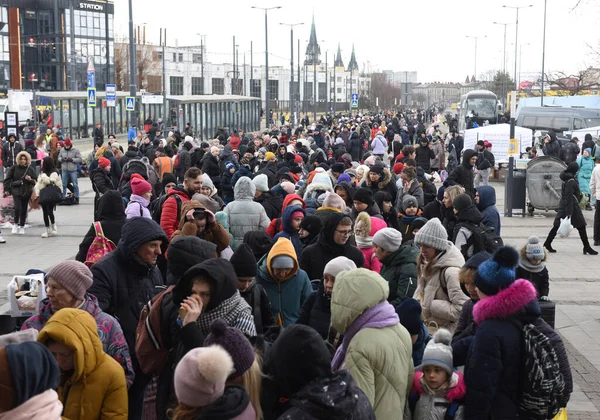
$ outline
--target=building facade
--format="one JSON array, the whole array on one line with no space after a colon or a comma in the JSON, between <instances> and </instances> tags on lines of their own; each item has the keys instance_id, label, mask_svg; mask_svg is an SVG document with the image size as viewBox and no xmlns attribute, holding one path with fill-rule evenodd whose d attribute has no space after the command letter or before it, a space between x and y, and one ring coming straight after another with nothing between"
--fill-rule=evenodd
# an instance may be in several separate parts
<instances>
[{"instance_id":1,"label":"building facade","mask_svg":"<svg viewBox=\"0 0 600 420\"><path fill-rule=\"evenodd\" d=\"M425 83L419 84L413 87L413 99L416 104L427 107L434 104L442 104L447 106L460 100L461 90L461 85L458 83L443 83L435 82L433 83Z\"/></svg>"}]
</instances>

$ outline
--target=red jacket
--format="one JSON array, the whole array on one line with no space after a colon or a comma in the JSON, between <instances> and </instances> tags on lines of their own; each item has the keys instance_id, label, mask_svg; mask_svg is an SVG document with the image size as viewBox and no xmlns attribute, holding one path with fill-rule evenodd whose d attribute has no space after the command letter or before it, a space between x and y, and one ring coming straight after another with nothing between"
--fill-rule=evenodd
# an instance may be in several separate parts
<instances>
[{"instance_id":1,"label":"red jacket","mask_svg":"<svg viewBox=\"0 0 600 420\"><path fill-rule=\"evenodd\" d=\"M266 232L269 236L274 237L278 233L282 231L282 226L281 217L272 220L269 226L267 227ZM283 214L284 209L289 205L292 200L298 200L302 202L302 208L306 210L306 205L303 199L299 195L295 194L287 194L283 200L282 213Z\"/></svg>"},{"instance_id":2,"label":"red jacket","mask_svg":"<svg viewBox=\"0 0 600 420\"><path fill-rule=\"evenodd\" d=\"M178 213L177 199L172 196L176 194L176 195L180 196L182 203L191 200L188 194L181 186L177 186L170 189L168 193L168 198L164 201L161 214L160 225L163 230L169 239L170 240L174 232L178 229L179 225L180 216Z\"/></svg>"},{"instance_id":3,"label":"red jacket","mask_svg":"<svg viewBox=\"0 0 600 420\"><path fill-rule=\"evenodd\" d=\"M231 136L231 137L229 141L230 146L231 144L232 150L239 150L240 142L241 144L241 140L240 138L235 136Z\"/></svg>"}]
</instances>

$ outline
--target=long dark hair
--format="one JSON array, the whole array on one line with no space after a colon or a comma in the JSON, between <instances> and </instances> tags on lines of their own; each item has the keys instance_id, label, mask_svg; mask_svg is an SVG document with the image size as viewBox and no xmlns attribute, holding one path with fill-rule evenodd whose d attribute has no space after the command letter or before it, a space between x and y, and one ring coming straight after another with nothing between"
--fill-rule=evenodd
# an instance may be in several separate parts
<instances>
[{"instance_id":1,"label":"long dark hair","mask_svg":"<svg viewBox=\"0 0 600 420\"><path fill-rule=\"evenodd\" d=\"M56 172L56 169L54 161L52 157L47 156L43 159L42 164L42 171L49 177L52 173Z\"/></svg>"}]
</instances>

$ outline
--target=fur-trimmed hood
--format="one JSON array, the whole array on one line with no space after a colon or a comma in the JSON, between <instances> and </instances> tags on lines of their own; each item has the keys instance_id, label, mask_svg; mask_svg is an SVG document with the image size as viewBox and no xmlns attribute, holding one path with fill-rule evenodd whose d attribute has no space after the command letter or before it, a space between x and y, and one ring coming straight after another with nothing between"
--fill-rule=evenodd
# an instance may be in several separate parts
<instances>
[{"instance_id":1,"label":"fur-trimmed hood","mask_svg":"<svg viewBox=\"0 0 600 420\"><path fill-rule=\"evenodd\" d=\"M380 180L377 184L378 189L382 190L391 182L392 178L391 172L386 168L384 168ZM369 176L370 170L365 170L363 177L359 183L359 187L364 187L371 188L371 181L369 180Z\"/></svg>"},{"instance_id":2,"label":"fur-trimmed hood","mask_svg":"<svg viewBox=\"0 0 600 420\"><path fill-rule=\"evenodd\" d=\"M15 163L17 166L19 161L22 156L25 156L27 160L27 166L30 166L32 161L32 158L29 153L25 151L22 151L17 154L14 164Z\"/></svg>"},{"instance_id":3,"label":"fur-trimmed hood","mask_svg":"<svg viewBox=\"0 0 600 420\"><path fill-rule=\"evenodd\" d=\"M537 306L537 293L535 288L531 282L520 278L507 288L502 290L497 294L478 301L475 305L473 311L474 322L479 325L484 321L490 319L505 319L516 315L525 310L527 306L533 303ZM536 310L532 308L534 312L539 312L539 305Z\"/></svg>"},{"instance_id":4,"label":"fur-trimmed hood","mask_svg":"<svg viewBox=\"0 0 600 420\"><path fill-rule=\"evenodd\" d=\"M451 403L456 400L461 400L465 398L466 394L466 386L465 386L463 374L459 372L454 372L450 380L450 388L446 394L446 399ZM421 381L421 379L423 376L423 372L417 370L413 378L413 384L412 391L418 393L419 395L423 395L424 391Z\"/></svg>"},{"instance_id":5,"label":"fur-trimmed hood","mask_svg":"<svg viewBox=\"0 0 600 420\"><path fill-rule=\"evenodd\" d=\"M304 194L304 200L310 199L311 198L315 198L322 193L329 192L333 193L334 192L332 186L329 185L324 183L319 183L311 182L313 183L309 184ZM320 192L319 194L315 194L315 192Z\"/></svg>"}]
</instances>

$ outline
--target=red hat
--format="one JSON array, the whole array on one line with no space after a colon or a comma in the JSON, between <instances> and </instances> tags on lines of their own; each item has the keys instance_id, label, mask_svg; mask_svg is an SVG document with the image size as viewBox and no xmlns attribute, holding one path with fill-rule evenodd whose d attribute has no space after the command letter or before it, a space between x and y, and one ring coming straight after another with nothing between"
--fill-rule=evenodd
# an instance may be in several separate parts
<instances>
[{"instance_id":1,"label":"red hat","mask_svg":"<svg viewBox=\"0 0 600 420\"><path fill-rule=\"evenodd\" d=\"M401 162L397 162L393 167L393 172L397 175L399 175L402 171L404 167L404 164Z\"/></svg>"},{"instance_id":2,"label":"red hat","mask_svg":"<svg viewBox=\"0 0 600 420\"><path fill-rule=\"evenodd\" d=\"M72 146L72 142L70 138L66 138L64 142L65 146L66 147L70 147Z\"/></svg>"},{"instance_id":3,"label":"red hat","mask_svg":"<svg viewBox=\"0 0 600 420\"><path fill-rule=\"evenodd\" d=\"M58 141L58 145L61 147L64 147L65 143L64 141Z\"/></svg>"},{"instance_id":4,"label":"red hat","mask_svg":"<svg viewBox=\"0 0 600 420\"><path fill-rule=\"evenodd\" d=\"M101 157L98 161L100 167L105 168L111 165L111 164L110 160L104 157ZM71 141L67 139L64 144L68 144L66 143Z\"/></svg>"},{"instance_id":5,"label":"red hat","mask_svg":"<svg viewBox=\"0 0 600 420\"><path fill-rule=\"evenodd\" d=\"M130 183L131 189L133 194L141 196L152 190L151 184L146 181L141 175L137 174L133 174L130 179Z\"/></svg>"},{"instance_id":6,"label":"red hat","mask_svg":"<svg viewBox=\"0 0 600 420\"><path fill-rule=\"evenodd\" d=\"M298 164L303 162L303 160L301 156L299 155L295 155L294 160L295 163L299 163Z\"/></svg>"},{"instance_id":7,"label":"red hat","mask_svg":"<svg viewBox=\"0 0 600 420\"><path fill-rule=\"evenodd\" d=\"M57 123L56 128L60 129L61 128L61 124L58 124Z\"/></svg>"}]
</instances>

